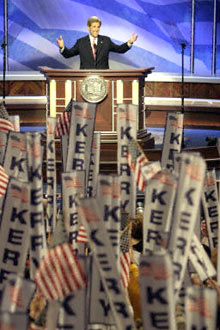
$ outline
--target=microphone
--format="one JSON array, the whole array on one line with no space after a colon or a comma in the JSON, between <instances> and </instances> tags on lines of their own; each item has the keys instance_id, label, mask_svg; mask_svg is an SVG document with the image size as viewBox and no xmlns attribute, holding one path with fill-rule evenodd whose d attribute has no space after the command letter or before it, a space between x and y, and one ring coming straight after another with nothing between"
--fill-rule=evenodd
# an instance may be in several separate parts
<instances>
[{"instance_id":1,"label":"microphone","mask_svg":"<svg viewBox=\"0 0 220 330\"><path fill-rule=\"evenodd\" d=\"M182 43L180 44L183 49L185 49L186 45L185 43Z\"/></svg>"}]
</instances>

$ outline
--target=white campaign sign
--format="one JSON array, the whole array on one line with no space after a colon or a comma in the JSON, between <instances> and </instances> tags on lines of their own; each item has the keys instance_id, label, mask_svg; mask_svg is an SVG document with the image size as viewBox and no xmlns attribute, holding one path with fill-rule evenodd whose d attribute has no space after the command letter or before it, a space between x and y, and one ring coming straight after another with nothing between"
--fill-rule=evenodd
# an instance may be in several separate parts
<instances>
[{"instance_id":1,"label":"white campaign sign","mask_svg":"<svg viewBox=\"0 0 220 330\"><path fill-rule=\"evenodd\" d=\"M42 166L42 162L43 154L41 144L41 135L37 131L32 133L26 133L27 143L28 174L30 186L30 214L29 231L30 239L29 237L30 247L30 273L31 279L34 279L36 271L47 249L46 235L45 230L45 224L43 202L43 183ZM50 205L50 199L48 195L48 202Z\"/></svg>"},{"instance_id":2,"label":"white campaign sign","mask_svg":"<svg viewBox=\"0 0 220 330\"><path fill-rule=\"evenodd\" d=\"M62 207L65 221L66 229L68 233L69 237L69 241L74 247L77 251L77 245L76 241L79 228L79 222L77 209L76 196L78 195L84 197L86 192L85 189L85 171L81 171L74 171L66 173L62 173Z\"/></svg>"},{"instance_id":3,"label":"white campaign sign","mask_svg":"<svg viewBox=\"0 0 220 330\"><path fill-rule=\"evenodd\" d=\"M91 249L103 282L104 287L108 296L109 302L111 306L116 325L118 330L133 330L136 328L134 322L130 309L129 309L124 290L122 286L118 269L115 260L115 255L105 227L99 211L99 206L95 198L88 198L79 200L78 212L87 232Z\"/></svg>"},{"instance_id":4,"label":"white campaign sign","mask_svg":"<svg viewBox=\"0 0 220 330\"><path fill-rule=\"evenodd\" d=\"M11 178L9 181L7 192L4 202L2 215L0 235L0 242L1 246L0 251L0 290L2 290L5 281L10 273L15 273L21 275L23 275L25 267L29 245L29 240L27 239L29 232L30 212L29 214L30 194L30 184L26 182Z\"/></svg>"},{"instance_id":5,"label":"white campaign sign","mask_svg":"<svg viewBox=\"0 0 220 330\"><path fill-rule=\"evenodd\" d=\"M216 324L217 298L217 294L216 290L205 288L207 287L191 286L186 289L185 306L185 320L186 330L192 330L190 329L201 330L207 330L216 329Z\"/></svg>"},{"instance_id":6,"label":"white campaign sign","mask_svg":"<svg viewBox=\"0 0 220 330\"><path fill-rule=\"evenodd\" d=\"M171 112L173 113L168 113L167 116L166 124L164 136L163 147L161 159L161 164L162 168L170 169L173 170L174 166L174 153L176 152L180 152L182 144L183 127L183 123L184 115L180 113L175 113Z\"/></svg>"},{"instance_id":7,"label":"white campaign sign","mask_svg":"<svg viewBox=\"0 0 220 330\"><path fill-rule=\"evenodd\" d=\"M97 183L99 171L100 163L100 155L101 137L101 133L99 132L94 132L93 138L93 142L92 147L91 156L89 168L88 183L87 193L88 197L95 196L96 196L97 187Z\"/></svg>"},{"instance_id":8,"label":"white campaign sign","mask_svg":"<svg viewBox=\"0 0 220 330\"><path fill-rule=\"evenodd\" d=\"M83 102L72 102L71 120L70 125L70 130L68 144L68 150L66 166L65 172L69 172L75 170L86 170L86 177L85 184L87 189L89 170L91 155L94 127L96 115L96 104L89 103Z\"/></svg>"},{"instance_id":9,"label":"white campaign sign","mask_svg":"<svg viewBox=\"0 0 220 330\"><path fill-rule=\"evenodd\" d=\"M212 249L218 245L218 233L220 229L219 220L219 203L217 186L216 179L215 169L213 169L206 172L206 175L204 183L204 187L202 197L202 201L205 217L205 221L206 221L210 247Z\"/></svg>"},{"instance_id":10,"label":"white campaign sign","mask_svg":"<svg viewBox=\"0 0 220 330\"><path fill-rule=\"evenodd\" d=\"M184 276L189 252L196 222L198 210L200 205L204 179L205 175L206 167L205 161L201 157L196 154L190 153L183 153L182 158L179 178L179 182L172 224L172 229L170 234L169 251L171 252L172 256L174 271L174 281L175 297L177 298Z\"/></svg>"},{"instance_id":11,"label":"white campaign sign","mask_svg":"<svg viewBox=\"0 0 220 330\"><path fill-rule=\"evenodd\" d=\"M189 254L189 259L193 265L200 278L202 282L209 278L216 276L216 270L214 266L203 247L197 236L194 233Z\"/></svg>"},{"instance_id":12,"label":"white campaign sign","mask_svg":"<svg viewBox=\"0 0 220 330\"><path fill-rule=\"evenodd\" d=\"M128 148L128 143L132 137L136 140L137 130L137 120L138 106L131 104L120 104L117 108L117 133L118 139L117 150L118 172L120 176L121 182L121 206L124 211L128 213L133 217L135 216L136 204L136 183L134 179L134 175L130 168L128 164L127 156Z\"/></svg>"},{"instance_id":13,"label":"white campaign sign","mask_svg":"<svg viewBox=\"0 0 220 330\"><path fill-rule=\"evenodd\" d=\"M145 251L153 251L160 248L160 241L161 233L169 232L170 228L171 218L173 208L174 198L176 193L177 183L177 178L167 170L163 170L154 175L152 179L147 182L145 193L145 202L144 215L143 230L144 234L143 249Z\"/></svg>"},{"instance_id":14,"label":"white campaign sign","mask_svg":"<svg viewBox=\"0 0 220 330\"><path fill-rule=\"evenodd\" d=\"M169 254L165 253L155 253L151 255L142 255L140 258L139 272L141 297L142 315L144 325L144 329L149 330L163 329L172 330L176 330L175 313L175 303L173 297L173 288L172 263Z\"/></svg>"},{"instance_id":15,"label":"white campaign sign","mask_svg":"<svg viewBox=\"0 0 220 330\"><path fill-rule=\"evenodd\" d=\"M57 176L56 169L56 157L55 138L56 118L52 117L48 117L47 120L47 223L48 229L47 227L48 232L53 232L55 228L56 222L56 197L57 199L56 193L57 187L56 174Z\"/></svg>"}]
</instances>

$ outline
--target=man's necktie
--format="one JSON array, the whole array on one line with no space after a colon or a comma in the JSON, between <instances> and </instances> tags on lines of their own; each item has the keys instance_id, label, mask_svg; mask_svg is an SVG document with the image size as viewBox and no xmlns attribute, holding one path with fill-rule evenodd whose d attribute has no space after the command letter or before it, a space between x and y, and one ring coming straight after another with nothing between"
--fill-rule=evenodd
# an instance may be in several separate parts
<instances>
[{"instance_id":1,"label":"man's necktie","mask_svg":"<svg viewBox=\"0 0 220 330\"><path fill-rule=\"evenodd\" d=\"M93 38L92 49L94 60L96 60L96 40L97 39Z\"/></svg>"}]
</instances>

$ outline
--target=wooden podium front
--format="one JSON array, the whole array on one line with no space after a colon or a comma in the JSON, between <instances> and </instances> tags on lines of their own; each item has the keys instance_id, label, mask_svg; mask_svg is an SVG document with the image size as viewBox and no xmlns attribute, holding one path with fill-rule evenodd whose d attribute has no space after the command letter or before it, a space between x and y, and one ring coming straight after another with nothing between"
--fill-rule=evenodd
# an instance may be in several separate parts
<instances>
[{"instance_id":1,"label":"wooden podium front","mask_svg":"<svg viewBox=\"0 0 220 330\"><path fill-rule=\"evenodd\" d=\"M48 115L52 116L56 116L63 112L65 108L71 99L79 102L84 101L81 91L81 85L85 78L92 76L99 76L105 80L107 88L107 95L103 100L97 103L97 108L95 128L96 132L101 130L102 134L113 135L117 132L116 122L117 114L117 104L124 103L129 103L139 105L138 122L138 128L140 129L144 128L145 119L144 98L144 93L145 77L153 71L154 67L128 70L69 70L55 69L47 67L40 67L40 71L44 74L47 80Z\"/></svg>"}]
</instances>

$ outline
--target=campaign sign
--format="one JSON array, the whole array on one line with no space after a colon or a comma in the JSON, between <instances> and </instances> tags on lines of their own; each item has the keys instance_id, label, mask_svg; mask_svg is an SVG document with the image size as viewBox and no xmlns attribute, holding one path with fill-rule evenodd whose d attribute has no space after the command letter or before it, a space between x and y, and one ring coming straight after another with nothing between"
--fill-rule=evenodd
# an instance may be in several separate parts
<instances>
[{"instance_id":1,"label":"campaign sign","mask_svg":"<svg viewBox=\"0 0 220 330\"><path fill-rule=\"evenodd\" d=\"M202 282L209 278L216 276L216 270L214 266L197 236L194 233L192 240L190 249L189 254L189 259L200 278Z\"/></svg>"},{"instance_id":2,"label":"campaign sign","mask_svg":"<svg viewBox=\"0 0 220 330\"><path fill-rule=\"evenodd\" d=\"M15 274L9 274L8 279L5 283L1 302L1 306L0 310L2 311L14 313L17 312L28 312L30 302L32 298L36 288L36 284L32 281L24 278Z\"/></svg>"},{"instance_id":3,"label":"campaign sign","mask_svg":"<svg viewBox=\"0 0 220 330\"><path fill-rule=\"evenodd\" d=\"M186 289L185 306L185 326L186 330L207 330L216 329L217 305L217 291L209 288L197 286L191 286Z\"/></svg>"},{"instance_id":4,"label":"campaign sign","mask_svg":"<svg viewBox=\"0 0 220 330\"><path fill-rule=\"evenodd\" d=\"M83 288L77 292L76 295L71 295L66 297L65 299L60 302L60 306L58 315L58 319L56 327L56 329L68 329L73 330L82 329L86 329L87 320L86 309L86 288Z\"/></svg>"},{"instance_id":5,"label":"campaign sign","mask_svg":"<svg viewBox=\"0 0 220 330\"><path fill-rule=\"evenodd\" d=\"M136 203L136 183L134 179L134 175L130 168L128 164L127 156L128 150L128 143L132 137L136 140L137 130L137 122L138 106L131 104L120 104L117 108L117 139L118 137L117 150L118 174L120 175L121 183L121 207L124 211L129 213L133 217L135 217Z\"/></svg>"},{"instance_id":6,"label":"campaign sign","mask_svg":"<svg viewBox=\"0 0 220 330\"><path fill-rule=\"evenodd\" d=\"M136 329L133 318L126 299L125 292L120 279L120 275L115 260L115 255L99 210L99 204L97 200L93 198L81 199L79 201L78 212L87 232L90 247L92 252L93 252L94 258L101 276L102 281L110 303L115 321L118 330L131 330Z\"/></svg>"},{"instance_id":7,"label":"campaign sign","mask_svg":"<svg viewBox=\"0 0 220 330\"><path fill-rule=\"evenodd\" d=\"M146 251L152 251L160 249L162 243L161 240L162 232L169 232L170 228L172 212L177 186L177 178L167 170L162 170L164 171L157 172L147 183L145 194L144 223L143 221L143 238L144 236L143 245L143 249L146 253Z\"/></svg>"},{"instance_id":8,"label":"campaign sign","mask_svg":"<svg viewBox=\"0 0 220 330\"><path fill-rule=\"evenodd\" d=\"M117 259L119 255L120 228L120 197L121 193L120 186L120 177L115 175L99 175L98 180L97 199L99 202L100 211L106 228Z\"/></svg>"},{"instance_id":9,"label":"campaign sign","mask_svg":"<svg viewBox=\"0 0 220 330\"><path fill-rule=\"evenodd\" d=\"M66 173L66 172L61 174L62 182L62 207L65 221L66 229L68 233L69 237L69 242L73 244L75 249L77 249L76 243L77 235L79 230L79 226L78 213L77 208L76 195L82 196L84 197L86 192L85 189L85 171L81 170L76 170L78 171L74 171Z\"/></svg>"},{"instance_id":10,"label":"campaign sign","mask_svg":"<svg viewBox=\"0 0 220 330\"><path fill-rule=\"evenodd\" d=\"M48 117L47 120L47 175L47 231L49 232L53 232L56 224L56 192L57 188L56 179L56 159L55 138L56 118L52 117Z\"/></svg>"},{"instance_id":11,"label":"campaign sign","mask_svg":"<svg viewBox=\"0 0 220 330\"><path fill-rule=\"evenodd\" d=\"M213 169L206 172L202 197L203 211L204 209L205 218L208 234L210 247L211 249L218 246L218 234L220 229L219 222L219 203L217 186L215 169Z\"/></svg>"},{"instance_id":12,"label":"campaign sign","mask_svg":"<svg viewBox=\"0 0 220 330\"><path fill-rule=\"evenodd\" d=\"M175 303L173 297L173 288L172 263L169 254L162 252L164 253L154 253L150 255L140 255L139 275L141 298L142 316L144 325L144 329L152 330L159 329L176 330L175 313Z\"/></svg>"},{"instance_id":13,"label":"campaign sign","mask_svg":"<svg viewBox=\"0 0 220 330\"><path fill-rule=\"evenodd\" d=\"M60 305L58 314L58 318L56 326L56 329L71 329L75 330L82 329L87 329L88 319L88 309L86 303L87 291L87 287L83 286L76 293L69 295L59 301ZM87 258L79 256L78 260L83 270L83 272L88 273L88 270L86 270L90 257Z\"/></svg>"},{"instance_id":14,"label":"campaign sign","mask_svg":"<svg viewBox=\"0 0 220 330\"><path fill-rule=\"evenodd\" d=\"M21 179L28 182L27 158L27 154L26 139L25 133L10 131L8 136L8 140L6 149L3 162L3 166L9 176L12 176Z\"/></svg>"},{"instance_id":15,"label":"campaign sign","mask_svg":"<svg viewBox=\"0 0 220 330\"><path fill-rule=\"evenodd\" d=\"M89 293L90 293L88 301L89 313L89 318L88 320L90 324L95 324L110 326L115 324L110 303L108 297L101 279L97 265L94 261L94 258L91 258L91 268L89 281L90 289Z\"/></svg>"},{"instance_id":16,"label":"campaign sign","mask_svg":"<svg viewBox=\"0 0 220 330\"><path fill-rule=\"evenodd\" d=\"M45 229L45 225L43 202L43 184L42 165L43 151L41 145L41 137L40 133L36 132L31 133L27 132L26 134L27 146L28 173L28 177L30 185L30 206L29 204L30 212L29 232L30 238L30 273L31 279L34 279L36 271L42 259L47 248L46 236ZM51 200L51 196L48 196L48 203L50 206Z\"/></svg>"},{"instance_id":17,"label":"campaign sign","mask_svg":"<svg viewBox=\"0 0 220 330\"><path fill-rule=\"evenodd\" d=\"M27 330L28 328L28 317L27 313L15 312L17 313L4 312L0 312L0 329L3 330Z\"/></svg>"},{"instance_id":18,"label":"campaign sign","mask_svg":"<svg viewBox=\"0 0 220 330\"><path fill-rule=\"evenodd\" d=\"M98 177L100 164L100 153L101 137L101 133L99 132L94 132L93 137L93 141L91 153L91 157L89 167L88 181L87 194L88 197L95 196L96 196L97 184Z\"/></svg>"},{"instance_id":19,"label":"campaign sign","mask_svg":"<svg viewBox=\"0 0 220 330\"><path fill-rule=\"evenodd\" d=\"M205 175L206 167L205 161L201 157L196 154L187 153L183 153L182 156L179 180L172 224L172 228L170 233L169 250L171 252L174 270L174 281L175 297L177 298L184 277L187 261L195 226L197 220L197 216L200 205L204 179Z\"/></svg>"},{"instance_id":20,"label":"campaign sign","mask_svg":"<svg viewBox=\"0 0 220 330\"><path fill-rule=\"evenodd\" d=\"M88 179L89 169L91 154L92 147L94 126L96 114L96 104L89 103L83 102L72 102L71 120L70 125L69 141L67 158L66 167L66 173L75 170L86 170L86 178L85 183L87 188L87 183Z\"/></svg>"},{"instance_id":21,"label":"campaign sign","mask_svg":"<svg viewBox=\"0 0 220 330\"><path fill-rule=\"evenodd\" d=\"M0 234L0 289L1 291L10 273L22 274L24 273L29 245L29 229L30 215L29 211L30 197L30 184L26 182L18 180L14 178L10 178L3 206L1 227Z\"/></svg>"},{"instance_id":22,"label":"campaign sign","mask_svg":"<svg viewBox=\"0 0 220 330\"><path fill-rule=\"evenodd\" d=\"M174 166L174 152L180 152L182 144L183 127L183 123L184 115L181 113L176 112L178 113L169 112L171 113L167 113L166 123L164 136L162 153L161 160L161 166L164 168L168 169L173 170Z\"/></svg>"}]
</instances>

